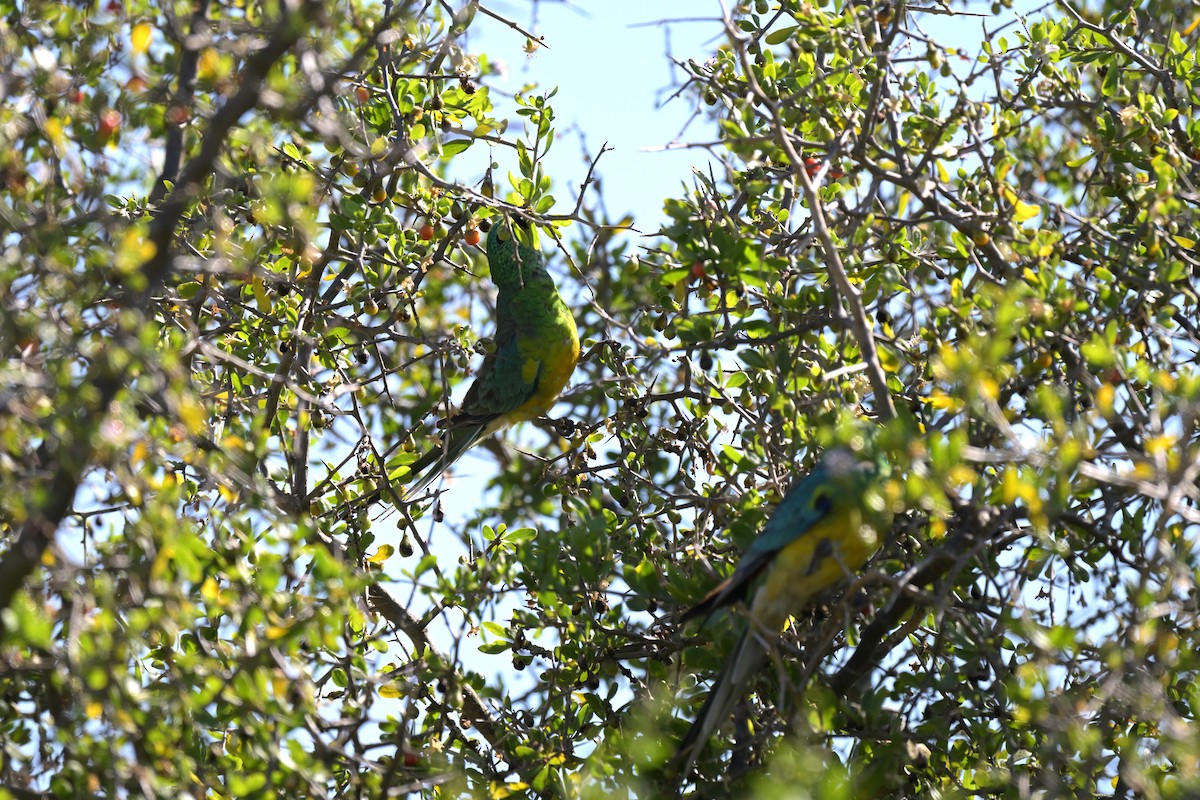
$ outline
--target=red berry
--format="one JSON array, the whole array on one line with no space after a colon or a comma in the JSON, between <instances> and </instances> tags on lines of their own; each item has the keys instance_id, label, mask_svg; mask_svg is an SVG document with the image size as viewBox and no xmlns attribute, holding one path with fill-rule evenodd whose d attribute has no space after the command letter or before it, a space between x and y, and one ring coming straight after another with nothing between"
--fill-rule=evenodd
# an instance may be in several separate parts
<instances>
[{"instance_id":1,"label":"red berry","mask_svg":"<svg viewBox=\"0 0 1200 800\"><path fill-rule=\"evenodd\" d=\"M355 95L357 100L360 105L363 105L369 102L371 95L370 91L364 86L359 86L355 88Z\"/></svg>"},{"instance_id":2,"label":"red berry","mask_svg":"<svg viewBox=\"0 0 1200 800\"><path fill-rule=\"evenodd\" d=\"M427 222L418 229L418 236L425 241L429 241L434 238L435 232L433 225Z\"/></svg>"},{"instance_id":3,"label":"red berry","mask_svg":"<svg viewBox=\"0 0 1200 800\"><path fill-rule=\"evenodd\" d=\"M478 229L473 229L468 231L467 231L463 238L465 243L470 246L478 245L481 240L481 235Z\"/></svg>"},{"instance_id":4,"label":"red berry","mask_svg":"<svg viewBox=\"0 0 1200 800\"><path fill-rule=\"evenodd\" d=\"M707 277L707 273L703 262L697 261L692 264L691 269L691 275L693 279L699 281Z\"/></svg>"},{"instance_id":5,"label":"red berry","mask_svg":"<svg viewBox=\"0 0 1200 800\"><path fill-rule=\"evenodd\" d=\"M819 159L810 156L804 159L804 164L807 174L811 177L815 176L820 169L821 163Z\"/></svg>"},{"instance_id":6,"label":"red berry","mask_svg":"<svg viewBox=\"0 0 1200 800\"><path fill-rule=\"evenodd\" d=\"M97 131L99 137L102 142L107 142L119 131L122 120L121 114L114 109L107 109L100 113Z\"/></svg>"}]
</instances>

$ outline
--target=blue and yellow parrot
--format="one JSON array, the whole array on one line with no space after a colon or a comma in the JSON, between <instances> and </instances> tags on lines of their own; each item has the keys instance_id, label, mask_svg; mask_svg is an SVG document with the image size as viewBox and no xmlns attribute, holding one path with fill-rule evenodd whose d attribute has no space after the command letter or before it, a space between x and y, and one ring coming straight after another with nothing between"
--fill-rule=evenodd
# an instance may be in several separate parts
<instances>
[{"instance_id":1,"label":"blue and yellow parrot","mask_svg":"<svg viewBox=\"0 0 1200 800\"><path fill-rule=\"evenodd\" d=\"M541 251L534 244L531 232L502 217L494 222L485 244L493 283L497 286L495 350L486 357L458 412L448 419L442 444L426 453L410 466L411 475L420 476L404 493L410 497L426 488L467 450L491 434L516 423L535 419L551 408L573 372L579 357L580 345L573 315L558 293Z\"/></svg>"},{"instance_id":2,"label":"blue and yellow parrot","mask_svg":"<svg viewBox=\"0 0 1200 800\"><path fill-rule=\"evenodd\" d=\"M674 764L688 774L705 742L728 716L736 694L744 689L763 660L768 646L763 637L773 636L816 595L861 567L877 548L891 517L883 510L882 496L874 489L887 470L887 463L863 460L846 449L838 448L828 451L814 470L789 490L761 532L736 567L733 573L681 617L681 623L698 618L706 619L715 611L745 598L757 579L762 578L750 602L747 625L675 756Z\"/></svg>"}]
</instances>

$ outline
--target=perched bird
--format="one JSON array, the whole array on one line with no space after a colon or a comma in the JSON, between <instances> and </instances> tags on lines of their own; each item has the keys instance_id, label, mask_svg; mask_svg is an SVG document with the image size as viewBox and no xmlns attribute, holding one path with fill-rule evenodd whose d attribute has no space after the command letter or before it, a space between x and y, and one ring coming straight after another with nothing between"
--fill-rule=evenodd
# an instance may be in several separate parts
<instances>
[{"instance_id":1,"label":"perched bird","mask_svg":"<svg viewBox=\"0 0 1200 800\"><path fill-rule=\"evenodd\" d=\"M516 423L535 419L549 410L568 381L578 361L580 347L575 321L546 269L544 256L532 243L532 233L503 217L496 220L487 236L486 251L493 283L497 286L495 349L486 357L458 412L447 420L442 444L423 455L410 466L411 474L420 478L404 492L408 497L424 490L473 445L495 432Z\"/></svg>"},{"instance_id":2,"label":"perched bird","mask_svg":"<svg viewBox=\"0 0 1200 800\"><path fill-rule=\"evenodd\" d=\"M747 625L675 756L674 764L688 774L706 741L726 718L737 693L743 689L761 663L768 649L763 637L781 631L791 615L800 611L811 598L861 567L877 548L881 534L891 520L885 512L868 509L870 490L888 469L885 463L862 460L847 450L839 448L828 451L814 470L789 490L731 575L682 616L681 623L698 618L706 619L715 611L745 598L756 578L763 577L750 602Z\"/></svg>"}]
</instances>

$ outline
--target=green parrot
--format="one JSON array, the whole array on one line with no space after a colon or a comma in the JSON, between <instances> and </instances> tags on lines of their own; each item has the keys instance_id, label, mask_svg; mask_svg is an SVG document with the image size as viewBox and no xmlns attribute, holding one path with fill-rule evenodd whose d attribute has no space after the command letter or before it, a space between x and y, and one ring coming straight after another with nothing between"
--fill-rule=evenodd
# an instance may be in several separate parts
<instances>
[{"instance_id":1,"label":"green parrot","mask_svg":"<svg viewBox=\"0 0 1200 800\"><path fill-rule=\"evenodd\" d=\"M425 489L470 448L491 434L516 423L535 419L549 410L568 381L579 359L580 347L575 320L558 293L554 281L546 269L544 256L532 243L532 232L503 217L496 219L487 237L486 248L493 283L497 286L495 350L486 357L458 412L446 421L442 444L426 453L410 466L411 474L420 478L404 492L409 497Z\"/></svg>"},{"instance_id":2,"label":"green parrot","mask_svg":"<svg viewBox=\"0 0 1200 800\"><path fill-rule=\"evenodd\" d=\"M694 722L681 743L673 763L686 776L706 741L727 717L739 691L743 690L763 661L768 645L763 637L774 635L813 597L861 567L878 547L881 533L890 526L891 516L881 509L882 497L873 489L889 470L887 463L862 460L847 449L837 448L828 451L814 470L788 491L775 511L731 575L680 617L681 624L698 617L706 621L713 612L745 598L755 580L762 577L750 603L747 625Z\"/></svg>"}]
</instances>

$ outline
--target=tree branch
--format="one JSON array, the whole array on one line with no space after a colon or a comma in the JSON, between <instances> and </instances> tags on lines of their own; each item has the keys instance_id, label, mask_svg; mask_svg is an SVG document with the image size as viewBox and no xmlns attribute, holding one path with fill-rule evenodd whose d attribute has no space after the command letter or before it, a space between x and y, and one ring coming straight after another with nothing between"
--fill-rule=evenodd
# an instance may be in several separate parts
<instances>
[{"instance_id":1,"label":"tree branch","mask_svg":"<svg viewBox=\"0 0 1200 800\"><path fill-rule=\"evenodd\" d=\"M994 509L982 512L970 506L965 506L958 511L960 530L922 564L914 568L897 581L897 588L890 604L862 631L858 647L848 661L831 679L830 688L836 695L845 695L860 680L877 667L887 653L907 637L890 635L900 621L916 606L921 593L911 590L918 587L930 585L963 564L965 555L982 541L987 541L1001 529L1010 523L1019 510L1014 508Z\"/></svg>"},{"instance_id":2,"label":"tree branch","mask_svg":"<svg viewBox=\"0 0 1200 800\"><path fill-rule=\"evenodd\" d=\"M49 476L31 492L35 506L8 552L0 560L0 609L6 608L44 556L61 521L69 514L78 487L93 458L100 428L115 397L126 383L131 364L116 345L99 356L79 385L91 390L81 394L82 420L61 433L50 433L39 455L39 470ZM145 313L173 268L176 256L173 239L179 224L198 189L209 176L231 130L260 100L262 85L271 69L298 41L323 8L321 2L306 0L296 12L285 12L265 46L248 59L240 75L240 89L212 118L198 154L185 165L172 191L148 227L147 249L152 253L139 270L141 289L126 296L128 307ZM137 336L136 325L125 324L116 334L114 343ZM4 633L4 623L0 619L0 634Z\"/></svg>"},{"instance_id":3,"label":"tree branch","mask_svg":"<svg viewBox=\"0 0 1200 800\"><path fill-rule=\"evenodd\" d=\"M883 369L879 360L871 325L868 319L861 292L851 284L831 233L817 185L809 176L802 156L795 150L777 103L767 95L758 82L745 48L741 46L742 38L731 19L727 16L725 22L727 34L734 45L751 92L769 109L777 141L786 154L790 163L793 182L798 182L802 187L808 202L813 229L821 243L828 272L839 293L847 303L851 329L860 348L875 398L875 409L882 422L896 418L896 413Z\"/></svg>"}]
</instances>

